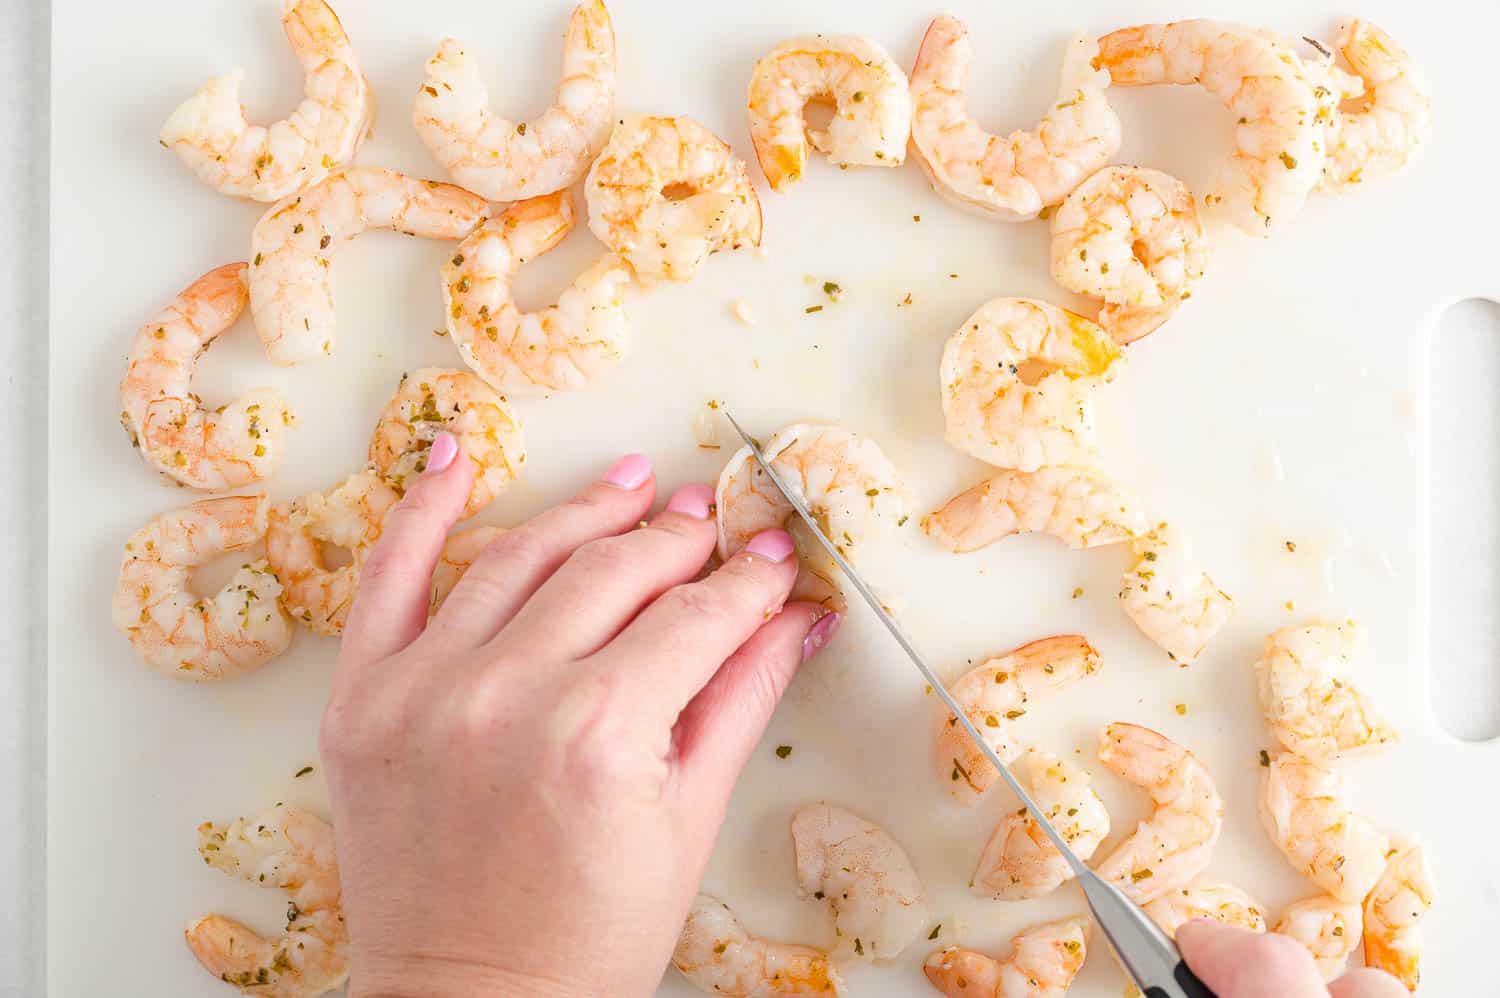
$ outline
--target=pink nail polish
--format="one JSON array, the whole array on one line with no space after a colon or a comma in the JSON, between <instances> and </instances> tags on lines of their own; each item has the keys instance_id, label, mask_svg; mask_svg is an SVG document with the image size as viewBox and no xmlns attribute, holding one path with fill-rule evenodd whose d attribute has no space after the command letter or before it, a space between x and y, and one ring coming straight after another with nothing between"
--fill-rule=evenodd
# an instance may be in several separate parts
<instances>
[{"instance_id":1,"label":"pink nail polish","mask_svg":"<svg viewBox=\"0 0 1500 998\"><path fill-rule=\"evenodd\" d=\"M769 529L758 534L742 549L747 553L764 558L774 563L781 563L794 552L795 544L790 534L780 529Z\"/></svg>"},{"instance_id":2,"label":"pink nail polish","mask_svg":"<svg viewBox=\"0 0 1500 998\"><path fill-rule=\"evenodd\" d=\"M451 465L459 450L457 440L452 434L444 432L438 435L433 441L428 451L425 473L434 475L440 473Z\"/></svg>"},{"instance_id":3,"label":"pink nail polish","mask_svg":"<svg viewBox=\"0 0 1500 998\"><path fill-rule=\"evenodd\" d=\"M601 481L607 484L630 491L640 487L651 476L651 466L649 458L642 454L635 453L626 455L615 462L604 474Z\"/></svg>"},{"instance_id":4,"label":"pink nail polish","mask_svg":"<svg viewBox=\"0 0 1500 998\"><path fill-rule=\"evenodd\" d=\"M830 612L818 620L812 627L804 638L802 649L802 661L805 662L816 654L829 642L837 631L841 622L842 615L836 612Z\"/></svg>"},{"instance_id":5,"label":"pink nail polish","mask_svg":"<svg viewBox=\"0 0 1500 998\"><path fill-rule=\"evenodd\" d=\"M666 511L684 514L701 520L709 518L713 511L715 492L713 487L703 484L692 484L680 488L673 493L665 507Z\"/></svg>"}]
</instances>

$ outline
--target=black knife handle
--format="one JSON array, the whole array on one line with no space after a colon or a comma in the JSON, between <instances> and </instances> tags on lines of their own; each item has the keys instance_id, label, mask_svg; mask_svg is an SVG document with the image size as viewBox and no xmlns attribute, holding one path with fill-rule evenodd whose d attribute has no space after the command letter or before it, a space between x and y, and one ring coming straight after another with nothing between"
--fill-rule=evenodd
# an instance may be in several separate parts
<instances>
[{"instance_id":1,"label":"black knife handle","mask_svg":"<svg viewBox=\"0 0 1500 998\"><path fill-rule=\"evenodd\" d=\"M1215 994L1190 970L1185 961L1177 964L1173 972L1174 979L1184 998L1216 998ZM1146 998L1173 998L1164 989L1152 986L1145 991Z\"/></svg>"}]
</instances>

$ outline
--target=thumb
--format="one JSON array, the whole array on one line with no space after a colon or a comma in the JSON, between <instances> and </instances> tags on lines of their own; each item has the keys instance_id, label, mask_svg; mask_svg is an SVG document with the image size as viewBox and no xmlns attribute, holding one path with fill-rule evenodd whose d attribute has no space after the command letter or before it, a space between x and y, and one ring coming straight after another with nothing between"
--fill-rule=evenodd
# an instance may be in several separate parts
<instances>
[{"instance_id":1,"label":"thumb","mask_svg":"<svg viewBox=\"0 0 1500 998\"><path fill-rule=\"evenodd\" d=\"M1309 952L1299 943L1285 935L1256 933L1211 919L1200 918L1185 923L1177 929L1175 939L1187 964L1200 979L1221 998L1328 998L1328 992Z\"/></svg>"}]
</instances>

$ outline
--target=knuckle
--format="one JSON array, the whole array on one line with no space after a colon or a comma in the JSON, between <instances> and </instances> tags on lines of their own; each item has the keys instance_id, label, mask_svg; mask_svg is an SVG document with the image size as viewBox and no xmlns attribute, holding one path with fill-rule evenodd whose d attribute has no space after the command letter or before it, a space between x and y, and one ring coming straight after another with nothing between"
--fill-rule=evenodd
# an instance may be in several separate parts
<instances>
[{"instance_id":1,"label":"knuckle","mask_svg":"<svg viewBox=\"0 0 1500 998\"><path fill-rule=\"evenodd\" d=\"M546 564L552 556L550 547L539 531L528 525L507 531L487 545L476 560L475 565L496 566L532 567ZM474 573L470 574L484 576L484 572Z\"/></svg>"},{"instance_id":2,"label":"knuckle","mask_svg":"<svg viewBox=\"0 0 1500 998\"><path fill-rule=\"evenodd\" d=\"M579 547L568 559L571 567L592 576L612 577L631 573L633 566L638 563L640 543L631 535L619 535L592 540Z\"/></svg>"},{"instance_id":3,"label":"knuckle","mask_svg":"<svg viewBox=\"0 0 1500 998\"><path fill-rule=\"evenodd\" d=\"M1257 940L1260 951L1257 958L1269 980L1293 979L1300 974L1306 974L1314 969L1309 952L1299 943L1290 937L1276 933L1266 933Z\"/></svg>"},{"instance_id":4,"label":"knuckle","mask_svg":"<svg viewBox=\"0 0 1500 998\"><path fill-rule=\"evenodd\" d=\"M734 616L735 604L718 586L712 585L708 579L701 582L683 584L669 589L658 601L673 615L706 617L720 619Z\"/></svg>"}]
</instances>

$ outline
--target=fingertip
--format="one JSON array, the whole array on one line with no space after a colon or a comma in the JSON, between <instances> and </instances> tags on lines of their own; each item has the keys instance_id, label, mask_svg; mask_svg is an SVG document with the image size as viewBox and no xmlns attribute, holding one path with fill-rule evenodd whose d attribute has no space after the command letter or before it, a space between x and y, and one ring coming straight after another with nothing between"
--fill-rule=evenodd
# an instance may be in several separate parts
<instances>
[{"instance_id":1,"label":"fingertip","mask_svg":"<svg viewBox=\"0 0 1500 998\"><path fill-rule=\"evenodd\" d=\"M787 560L795 551L795 541L789 533L780 529L769 529L756 534L741 551L745 554L761 558L775 564L779 564Z\"/></svg>"},{"instance_id":2,"label":"fingertip","mask_svg":"<svg viewBox=\"0 0 1500 998\"><path fill-rule=\"evenodd\" d=\"M633 491L641 487L653 474L651 462L646 455L639 453L629 453L620 458L611 465L600 478L600 483L627 491Z\"/></svg>"},{"instance_id":3,"label":"fingertip","mask_svg":"<svg viewBox=\"0 0 1500 998\"><path fill-rule=\"evenodd\" d=\"M1272 993L1263 989L1272 984L1278 989L1274 993L1290 998L1306 998L1326 994L1321 975L1307 950L1291 938L1274 933L1258 933L1209 918L1197 918L1185 923L1176 930L1175 939L1186 962L1206 985L1224 998L1235 998L1239 995Z\"/></svg>"},{"instance_id":4,"label":"fingertip","mask_svg":"<svg viewBox=\"0 0 1500 998\"><path fill-rule=\"evenodd\" d=\"M452 433L442 432L434 439L429 447L424 476L431 476L435 477L451 466L459 450L457 439Z\"/></svg>"},{"instance_id":5,"label":"fingertip","mask_svg":"<svg viewBox=\"0 0 1500 998\"><path fill-rule=\"evenodd\" d=\"M832 639L842 621L842 614L836 611L829 611L820 604L799 604L817 607L822 616L816 617L804 636L801 649L801 662L806 662L823 649Z\"/></svg>"}]
</instances>

